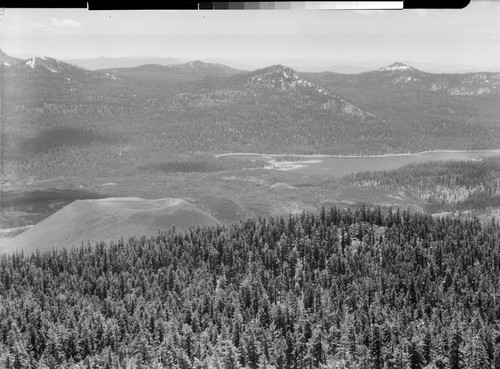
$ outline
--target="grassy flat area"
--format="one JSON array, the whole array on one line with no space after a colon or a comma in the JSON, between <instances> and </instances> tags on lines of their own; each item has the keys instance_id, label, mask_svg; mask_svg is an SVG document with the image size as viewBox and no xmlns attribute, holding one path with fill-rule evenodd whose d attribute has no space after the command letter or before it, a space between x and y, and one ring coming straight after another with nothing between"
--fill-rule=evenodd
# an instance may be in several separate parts
<instances>
[{"instance_id":1,"label":"grassy flat area","mask_svg":"<svg viewBox=\"0 0 500 369\"><path fill-rule=\"evenodd\" d=\"M119 159L113 168L105 159L95 161L97 174L92 175L85 162L74 166L54 165L52 176L28 176L22 174L24 169L20 166L21 177L5 176L2 185L2 210L0 214L0 228L4 237L11 237L24 230L26 226L34 225L78 199L117 197L138 197L148 199L171 198L181 198L193 203L196 207L224 223L235 222L251 218L314 211L324 207L336 206L340 208L355 207L362 204L407 209L432 213L463 211L467 210L464 206L477 198L466 199L480 183L473 188L455 188L456 179L448 180L449 189L444 188L444 179L435 175L435 171L448 171L447 166L454 166L462 178L479 170L488 172L480 162L439 162L411 165L389 172L360 173L354 177L338 178L326 164L316 174L314 164L308 167L291 170L270 170L263 159L239 157L219 157L198 154L189 156L153 156L154 161L163 165L147 164L149 156L139 156L139 161ZM483 208L474 212L479 215L488 216L494 215L495 209ZM463 207L450 202L459 189ZM496 177L486 176L485 181L491 186ZM414 170L418 170L418 184L411 177ZM484 163L495 166L499 157ZM394 185L385 183L390 178L395 179ZM77 176L71 175L75 168ZM133 160L135 154L128 153ZM434 190L443 187L443 191Z\"/></svg>"},{"instance_id":2,"label":"grassy flat area","mask_svg":"<svg viewBox=\"0 0 500 369\"><path fill-rule=\"evenodd\" d=\"M139 197L148 199L167 198L182 198L194 203L197 207L223 222L232 222L254 217L294 213L336 205L340 207L354 206L363 203L417 209L421 208L407 199L394 198L389 191L361 188L345 183L337 179L322 179L283 171L262 169L246 170L238 169L204 173L145 173L140 175L119 177L100 177L92 180L64 177L51 181L36 180L32 177L29 181L18 183L11 183L2 197L7 206L3 207L0 220L2 229L35 224L77 199L115 197ZM43 212L37 204L44 205Z\"/></svg>"}]
</instances>

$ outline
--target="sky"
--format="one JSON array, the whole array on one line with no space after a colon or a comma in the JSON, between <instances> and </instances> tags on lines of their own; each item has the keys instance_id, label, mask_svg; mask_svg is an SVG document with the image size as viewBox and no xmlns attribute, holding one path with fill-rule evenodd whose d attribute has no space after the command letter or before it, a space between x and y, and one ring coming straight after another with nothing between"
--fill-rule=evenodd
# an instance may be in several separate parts
<instances>
[{"instance_id":1,"label":"sky","mask_svg":"<svg viewBox=\"0 0 500 369\"><path fill-rule=\"evenodd\" d=\"M254 66L264 66L270 63L302 60L321 65L349 63L358 64L376 61L413 61L428 63L500 68L500 1L472 1L465 9L367 10L239 10L195 11L89 11L85 9L5 9L0 21L0 49L13 56L48 56L65 60L98 57L171 57L189 60L220 60Z\"/></svg>"}]
</instances>

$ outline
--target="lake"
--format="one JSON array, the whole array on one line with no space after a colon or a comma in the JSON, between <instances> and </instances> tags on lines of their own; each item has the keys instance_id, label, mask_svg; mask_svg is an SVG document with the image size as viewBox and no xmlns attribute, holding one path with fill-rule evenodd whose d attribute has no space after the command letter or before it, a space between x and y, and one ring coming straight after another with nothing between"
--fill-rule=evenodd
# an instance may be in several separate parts
<instances>
[{"instance_id":1,"label":"lake","mask_svg":"<svg viewBox=\"0 0 500 369\"><path fill-rule=\"evenodd\" d=\"M481 151L431 151L413 154L403 154L372 156L338 156L316 155L298 155L290 154L305 160L295 161L279 161L275 158L284 157L288 155L275 155L248 153L235 153L218 155L218 157L237 157L251 159L265 159L268 163L267 169L292 171L298 174L310 176L319 176L323 178L338 178L359 172L393 170L408 164L435 161L455 160L459 161L480 160L485 157L494 156L500 156L500 150L483 150Z\"/></svg>"}]
</instances>

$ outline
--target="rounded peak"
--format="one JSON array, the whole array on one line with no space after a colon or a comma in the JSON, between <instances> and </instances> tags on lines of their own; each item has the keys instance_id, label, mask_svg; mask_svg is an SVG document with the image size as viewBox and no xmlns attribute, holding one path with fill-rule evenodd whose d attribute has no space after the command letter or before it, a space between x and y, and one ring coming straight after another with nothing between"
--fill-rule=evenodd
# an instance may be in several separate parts
<instances>
[{"instance_id":1,"label":"rounded peak","mask_svg":"<svg viewBox=\"0 0 500 369\"><path fill-rule=\"evenodd\" d=\"M168 67L184 68L188 69L191 68L206 69L215 68L220 68L223 66L222 65L210 63L207 63L200 60L196 60L181 64L172 64Z\"/></svg>"},{"instance_id":2,"label":"rounded peak","mask_svg":"<svg viewBox=\"0 0 500 369\"><path fill-rule=\"evenodd\" d=\"M271 66L256 70L250 73L255 76L259 76L263 78L282 78L286 80L294 80L299 78L297 72L293 69L289 67L280 64L276 64Z\"/></svg>"},{"instance_id":3,"label":"rounded peak","mask_svg":"<svg viewBox=\"0 0 500 369\"><path fill-rule=\"evenodd\" d=\"M212 70L219 69L224 70L231 69L233 69L223 64L216 63L212 63L204 62L200 60L195 60L187 63L181 64L172 64L168 66L171 67L177 67L189 69L190 68L194 68Z\"/></svg>"},{"instance_id":4,"label":"rounded peak","mask_svg":"<svg viewBox=\"0 0 500 369\"><path fill-rule=\"evenodd\" d=\"M259 70L262 70L260 71L268 70L278 72L290 72L297 73L293 69L287 66L279 64L276 64Z\"/></svg>"},{"instance_id":5,"label":"rounded peak","mask_svg":"<svg viewBox=\"0 0 500 369\"><path fill-rule=\"evenodd\" d=\"M379 69L377 70L379 71L412 71L417 69L400 62L395 62L390 65Z\"/></svg>"},{"instance_id":6,"label":"rounded peak","mask_svg":"<svg viewBox=\"0 0 500 369\"><path fill-rule=\"evenodd\" d=\"M187 65L194 66L199 66L207 64L205 63L200 60L193 60L195 61L191 61L185 64Z\"/></svg>"},{"instance_id":7,"label":"rounded peak","mask_svg":"<svg viewBox=\"0 0 500 369\"><path fill-rule=\"evenodd\" d=\"M275 64L268 67L271 68L278 68L287 69L291 69L291 68L281 64Z\"/></svg>"},{"instance_id":8,"label":"rounded peak","mask_svg":"<svg viewBox=\"0 0 500 369\"><path fill-rule=\"evenodd\" d=\"M244 74L246 80L245 87L270 89L275 91L288 92L303 93L308 95L312 94L324 96L333 96L329 90L305 79L298 74L294 69L280 64L276 64L265 68L260 69Z\"/></svg>"},{"instance_id":9,"label":"rounded peak","mask_svg":"<svg viewBox=\"0 0 500 369\"><path fill-rule=\"evenodd\" d=\"M37 72L42 71L49 71L53 73L66 72L70 72L76 70L81 71L85 71L83 68L66 63L54 58L45 56L35 56L21 62L17 67L17 69L24 70L33 70Z\"/></svg>"}]
</instances>

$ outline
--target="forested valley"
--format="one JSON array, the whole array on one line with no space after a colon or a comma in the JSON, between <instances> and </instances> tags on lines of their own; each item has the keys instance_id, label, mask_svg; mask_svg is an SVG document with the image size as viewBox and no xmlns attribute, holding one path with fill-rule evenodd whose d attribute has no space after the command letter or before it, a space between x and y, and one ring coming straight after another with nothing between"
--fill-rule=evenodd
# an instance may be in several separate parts
<instances>
[{"instance_id":1,"label":"forested valley","mask_svg":"<svg viewBox=\"0 0 500 369\"><path fill-rule=\"evenodd\" d=\"M110 245L100 244L27 255L20 253L0 256L0 368L285 368L500 368L500 226L493 221L483 222L476 218L434 218L426 214L395 210L385 211L363 207L355 210L331 208L314 213L246 220L236 224L193 228L187 231L168 230L154 236L122 240Z\"/></svg>"}]
</instances>

